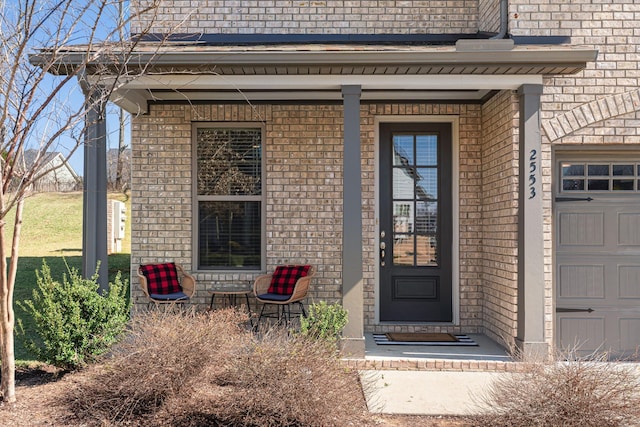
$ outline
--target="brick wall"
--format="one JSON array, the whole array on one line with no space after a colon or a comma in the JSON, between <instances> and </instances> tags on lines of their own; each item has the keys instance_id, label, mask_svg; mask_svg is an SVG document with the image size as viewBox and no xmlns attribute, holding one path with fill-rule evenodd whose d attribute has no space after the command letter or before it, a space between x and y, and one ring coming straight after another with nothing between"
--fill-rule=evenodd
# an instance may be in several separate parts
<instances>
[{"instance_id":1,"label":"brick wall","mask_svg":"<svg viewBox=\"0 0 640 427\"><path fill-rule=\"evenodd\" d=\"M313 286L313 298L337 301L341 300L342 168L342 106L304 106L296 105L268 106L235 105L225 104L188 107L183 105L153 105L149 115L136 118L132 126L132 267L141 263L174 260L192 271L192 153L191 121L264 122L266 129L265 141L266 177L267 271L272 271L276 265L287 263L311 263L319 270ZM208 302L207 286L212 289L214 282L250 282L258 274L241 272L233 273L200 272L195 274L199 284L195 302L201 304ZM142 294L134 289L134 299Z\"/></svg>"},{"instance_id":2,"label":"brick wall","mask_svg":"<svg viewBox=\"0 0 640 427\"><path fill-rule=\"evenodd\" d=\"M318 274L314 282L310 300L341 301L342 253L342 105L245 105L224 104L220 105L152 105L149 115L134 118L132 129L132 268L141 263L174 260L192 271L192 158L191 121L263 122L266 130L264 151L266 174L266 254L267 271L285 262L308 262L317 266ZM375 320L375 272L378 260L375 194L376 184L375 117L383 115L423 116L458 115L460 124L459 140L460 162L460 289L461 327L434 327L429 330L470 333L482 330L482 241L480 219L482 215L481 110L480 105L430 104L382 104L374 103L361 106L362 166L365 328L373 331ZM251 281L257 273L229 273L199 272L195 274L199 284L195 300L199 305L208 303L207 287L214 281L228 282ZM134 285L133 298L142 303L141 292Z\"/></svg>"},{"instance_id":3,"label":"brick wall","mask_svg":"<svg viewBox=\"0 0 640 427\"><path fill-rule=\"evenodd\" d=\"M499 6L500 0L479 0L478 11L479 9L479 30L485 32L498 32L500 28L500 13Z\"/></svg>"},{"instance_id":4,"label":"brick wall","mask_svg":"<svg viewBox=\"0 0 640 427\"><path fill-rule=\"evenodd\" d=\"M483 313L485 333L496 341L510 343L510 339L516 335L517 294L518 214L517 204L518 198L518 101L516 95L510 91L504 91L483 105L482 169L482 235L483 239L482 260L482 275L484 308Z\"/></svg>"},{"instance_id":5,"label":"brick wall","mask_svg":"<svg viewBox=\"0 0 640 427\"><path fill-rule=\"evenodd\" d=\"M343 1L251 0L247 1L227 0L193 0L187 1L161 0L157 18L149 14L132 25L132 32L140 32L143 28L152 27L152 32L246 34L402 34L475 33L478 29L478 0L406 1L375 1L365 0ZM152 0L139 0L131 3L145 5Z\"/></svg>"},{"instance_id":6,"label":"brick wall","mask_svg":"<svg viewBox=\"0 0 640 427\"><path fill-rule=\"evenodd\" d=\"M131 208L132 278L136 278L136 268L140 263L175 261L191 271L192 250L191 245L192 219L191 165L192 161L190 116L184 106L162 106L154 108L153 114L133 120L131 128L132 146L132 204ZM132 297L136 302L143 294L137 287L132 286ZM204 296L199 301L204 302Z\"/></svg>"}]
</instances>

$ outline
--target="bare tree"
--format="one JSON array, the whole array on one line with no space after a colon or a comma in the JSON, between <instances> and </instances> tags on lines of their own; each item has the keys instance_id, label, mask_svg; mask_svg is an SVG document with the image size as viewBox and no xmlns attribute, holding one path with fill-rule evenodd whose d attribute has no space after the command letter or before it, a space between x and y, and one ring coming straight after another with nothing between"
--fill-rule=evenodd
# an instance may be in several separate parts
<instances>
[{"instance_id":1,"label":"bare tree","mask_svg":"<svg viewBox=\"0 0 640 427\"><path fill-rule=\"evenodd\" d=\"M40 176L50 171L42 167L46 152L53 150L60 152L68 159L86 141L85 130L92 125L86 118L88 111L98 111L103 115L106 102L122 83L144 73L146 65L132 60L138 41L134 40L120 40L120 30L140 14L153 15L158 0L153 0L145 4L145 8L130 13L128 17L119 20L117 5L123 0L23 0L6 3L0 0L0 138L1 150L0 171L2 180L0 184L0 300L1 394L5 402L16 401L15 390L14 318L13 302L24 200L29 194L31 186ZM26 149L34 149L38 152L35 161L27 167L23 160ZM5 217L15 208L15 227L7 231ZM80 101L74 101L74 91L78 93L77 75L84 92L92 96L81 96Z\"/></svg>"},{"instance_id":2,"label":"bare tree","mask_svg":"<svg viewBox=\"0 0 640 427\"><path fill-rule=\"evenodd\" d=\"M120 109L119 114L118 143L118 153L116 167L116 172L115 185L118 190L123 190L123 164L124 162L123 155L127 147L126 145L125 138L126 112L122 109ZM125 21L124 8L122 2L118 2L118 22L121 23ZM124 29L124 25L119 25L119 33L120 39L125 39Z\"/></svg>"}]
</instances>

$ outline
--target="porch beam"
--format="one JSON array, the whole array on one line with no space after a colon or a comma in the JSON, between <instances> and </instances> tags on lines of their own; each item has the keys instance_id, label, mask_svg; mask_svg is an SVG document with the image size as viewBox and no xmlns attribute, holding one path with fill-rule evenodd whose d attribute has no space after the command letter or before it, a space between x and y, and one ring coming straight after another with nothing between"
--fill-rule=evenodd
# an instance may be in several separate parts
<instances>
[{"instance_id":1,"label":"porch beam","mask_svg":"<svg viewBox=\"0 0 640 427\"><path fill-rule=\"evenodd\" d=\"M85 118L83 186L83 239L82 243L83 263L82 273L84 278L89 278L94 275L98 261L100 262L98 273L98 281L101 290L106 290L108 286L107 228L107 203L106 136L105 101L101 93L85 93L86 103L89 107Z\"/></svg>"},{"instance_id":2,"label":"porch beam","mask_svg":"<svg viewBox=\"0 0 640 427\"><path fill-rule=\"evenodd\" d=\"M365 353L363 295L363 258L362 249L363 235L362 230L361 153L360 130L360 105L361 87L357 85L344 85L342 89L344 113L343 192L343 252L342 256L343 284L343 306L348 312L348 323L343 332L342 349L346 356L362 358Z\"/></svg>"},{"instance_id":3,"label":"porch beam","mask_svg":"<svg viewBox=\"0 0 640 427\"><path fill-rule=\"evenodd\" d=\"M523 85L518 89L519 103L519 203L518 226L518 285L517 332L516 343L525 357L546 357L549 351L548 344L545 340L544 261L543 204L542 189L541 160L540 100L543 90L543 85Z\"/></svg>"}]
</instances>

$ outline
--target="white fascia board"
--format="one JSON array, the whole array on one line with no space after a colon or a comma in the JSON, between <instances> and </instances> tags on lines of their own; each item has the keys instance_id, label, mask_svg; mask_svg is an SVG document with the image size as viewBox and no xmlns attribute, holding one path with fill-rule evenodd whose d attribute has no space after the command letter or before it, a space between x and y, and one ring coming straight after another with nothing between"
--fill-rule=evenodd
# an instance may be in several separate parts
<instances>
[{"instance_id":1,"label":"white fascia board","mask_svg":"<svg viewBox=\"0 0 640 427\"><path fill-rule=\"evenodd\" d=\"M379 75L216 75L171 75L152 75L142 76L124 84L125 88L131 90L234 90L339 90L344 85L360 85L363 91L368 90L503 90L507 89L514 90L525 84L543 84L542 75Z\"/></svg>"}]
</instances>

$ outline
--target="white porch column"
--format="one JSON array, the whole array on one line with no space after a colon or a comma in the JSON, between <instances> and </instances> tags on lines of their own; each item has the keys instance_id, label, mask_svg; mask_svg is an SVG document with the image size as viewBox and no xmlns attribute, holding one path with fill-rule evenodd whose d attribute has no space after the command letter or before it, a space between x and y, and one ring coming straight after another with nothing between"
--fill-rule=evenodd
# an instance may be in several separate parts
<instances>
[{"instance_id":1,"label":"white porch column","mask_svg":"<svg viewBox=\"0 0 640 427\"><path fill-rule=\"evenodd\" d=\"M518 228L518 283L517 332L516 343L525 356L547 356L549 346L545 340L544 315L544 259L543 206L541 168L540 99L543 89L542 85L526 84L518 89L520 114L519 135L519 205Z\"/></svg>"},{"instance_id":2,"label":"white porch column","mask_svg":"<svg viewBox=\"0 0 640 427\"><path fill-rule=\"evenodd\" d=\"M86 95L86 103L89 107L85 119L85 126L83 188L83 241L82 245L83 259L82 277L88 278L94 275L98 260L100 264L98 274L98 280L101 291L108 288L107 227L107 179L105 103L101 94L89 93Z\"/></svg>"},{"instance_id":3,"label":"white porch column","mask_svg":"<svg viewBox=\"0 0 640 427\"><path fill-rule=\"evenodd\" d=\"M343 354L353 357L364 357L365 351L363 305L363 264L362 245L363 239L362 224L361 159L360 126L360 103L361 87L357 85L344 85L342 89L344 112L344 142L343 165L343 243L342 265L343 269L343 306L348 312L348 323L343 332L342 346Z\"/></svg>"}]
</instances>

